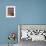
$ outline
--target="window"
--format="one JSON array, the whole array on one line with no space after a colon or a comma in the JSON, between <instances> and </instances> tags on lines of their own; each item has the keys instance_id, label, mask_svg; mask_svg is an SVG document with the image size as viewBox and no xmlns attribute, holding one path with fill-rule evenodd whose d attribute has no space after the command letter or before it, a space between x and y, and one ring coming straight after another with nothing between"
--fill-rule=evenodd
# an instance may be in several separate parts
<instances>
[{"instance_id":1,"label":"window","mask_svg":"<svg viewBox=\"0 0 46 46\"><path fill-rule=\"evenodd\" d=\"M16 6L6 6L6 17L16 17Z\"/></svg>"}]
</instances>

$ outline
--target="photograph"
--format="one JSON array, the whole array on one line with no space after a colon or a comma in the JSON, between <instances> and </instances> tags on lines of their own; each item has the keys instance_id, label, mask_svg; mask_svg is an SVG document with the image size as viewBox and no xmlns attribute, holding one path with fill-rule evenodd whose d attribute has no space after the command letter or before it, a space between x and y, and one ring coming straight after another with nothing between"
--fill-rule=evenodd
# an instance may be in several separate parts
<instances>
[{"instance_id":1,"label":"photograph","mask_svg":"<svg viewBox=\"0 0 46 46\"><path fill-rule=\"evenodd\" d=\"M6 6L6 17L16 17L16 6Z\"/></svg>"},{"instance_id":2,"label":"photograph","mask_svg":"<svg viewBox=\"0 0 46 46\"><path fill-rule=\"evenodd\" d=\"M38 25L34 24L36 25L31 24L33 25L29 24L19 24L18 27L18 41L20 44L18 45L22 46L26 46L28 43L28 46L31 46L32 42L34 45L34 42L38 42L37 43L41 41L42 43L42 41L45 42L46 40L46 25L40 25L36 24Z\"/></svg>"}]
</instances>

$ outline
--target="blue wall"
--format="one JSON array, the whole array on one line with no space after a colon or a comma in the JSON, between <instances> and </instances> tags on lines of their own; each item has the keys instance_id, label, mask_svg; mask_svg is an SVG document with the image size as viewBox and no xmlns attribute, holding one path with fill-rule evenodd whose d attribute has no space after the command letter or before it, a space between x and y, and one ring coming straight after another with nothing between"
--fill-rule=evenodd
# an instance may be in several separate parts
<instances>
[{"instance_id":1,"label":"blue wall","mask_svg":"<svg viewBox=\"0 0 46 46\"><path fill-rule=\"evenodd\" d=\"M6 18L6 6L9 5L16 5L16 1L14 0L10 1L12 0L2 0L4 1L1 0L0 5L0 44L3 44L8 43L8 34L11 32L16 32L17 35L17 28L16 30L17 26L17 19L16 18L18 17L14 18ZM17 43L17 38L15 42Z\"/></svg>"},{"instance_id":2,"label":"blue wall","mask_svg":"<svg viewBox=\"0 0 46 46\"><path fill-rule=\"evenodd\" d=\"M17 23L24 24L46 24L46 0L17 0L16 4L17 3L16 7L17 5L17 14L19 18L19 22Z\"/></svg>"},{"instance_id":3,"label":"blue wall","mask_svg":"<svg viewBox=\"0 0 46 46\"><path fill-rule=\"evenodd\" d=\"M0 45L2 43L6 43L7 44L8 43L8 39L7 39L9 32L16 32L16 35L18 31L17 28L17 24L46 24L46 0L3 0L2 2L1 0L0 7ZM16 18L8 18L4 17L7 15L5 15L6 13L6 9L4 8L8 5L16 5ZM16 42L17 44L17 40L16 38Z\"/></svg>"}]
</instances>

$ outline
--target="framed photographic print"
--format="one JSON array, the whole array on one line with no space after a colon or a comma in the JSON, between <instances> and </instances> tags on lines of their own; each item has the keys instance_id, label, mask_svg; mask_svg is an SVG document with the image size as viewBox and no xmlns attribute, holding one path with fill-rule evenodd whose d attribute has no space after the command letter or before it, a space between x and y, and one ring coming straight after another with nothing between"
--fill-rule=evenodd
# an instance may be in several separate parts
<instances>
[{"instance_id":1,"label":"framed photographic print","mask_svg":"<svg viewBox=\"0 0 46 46\"><path fill-rule=\"evenodd\" d=\"M16 6L6 6L6 17L16 17Z\"/></svg>"}]
</instances>

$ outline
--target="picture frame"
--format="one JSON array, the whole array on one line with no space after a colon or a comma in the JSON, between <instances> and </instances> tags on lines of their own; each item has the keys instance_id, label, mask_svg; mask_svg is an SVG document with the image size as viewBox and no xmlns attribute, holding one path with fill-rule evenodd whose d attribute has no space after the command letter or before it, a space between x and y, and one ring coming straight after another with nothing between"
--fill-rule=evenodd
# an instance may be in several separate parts
<instances>
[{"instance_id":1,"label":"picture frame","mask_svg":"<svg viewBox=\"0 0 46 46\"><path fill-rule=\"evenodd\" d=\"M6 17L8 18L12 18L16 17L16 6L6 6Z\"/></svg>"},{"instance_id":2,"label":"picture frame","mask_svg":"<svg viewBox=\"0 0 46 46\"><path fill-rule=\"evenodd\" d=\"M24 40L24 38L23 39L21 39L21 37L22 35L21 35L22 33L21 32L22 30L25 30L25 31L28 30L28 36L29 38L25 40L32 40L32 41L46 41L46 24L18 24L18 43L20 43L21 42L21 40ZM34 32L34 31L37 31L37 32ZM32 32L32 34L31 33ZM39 36L38 35L39 35ZM29 36L30 36L30 37ZM32 36L33 36L33 37ZM31 38L32 37L32 38Z\"/></svg>"}]
</instances>

